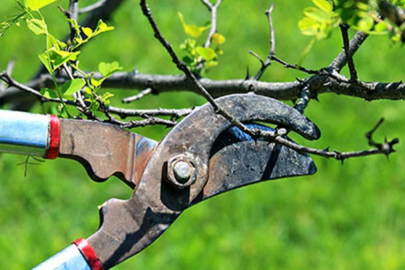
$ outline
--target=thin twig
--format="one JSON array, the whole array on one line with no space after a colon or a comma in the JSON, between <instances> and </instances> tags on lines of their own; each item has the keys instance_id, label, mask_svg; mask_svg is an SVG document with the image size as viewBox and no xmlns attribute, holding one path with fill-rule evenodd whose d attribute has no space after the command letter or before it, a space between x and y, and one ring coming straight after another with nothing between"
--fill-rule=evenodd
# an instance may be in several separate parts
<instances>
[{"instance_id":1,"label":"thin twig","mask_svg":"<svg viewBox=\"0 0 405 270\"><path fill-rule=\"evenodd\" d=\"M82 14L92 12L95 10L100 8L104 6L107 0L99 0L99 1L86 7L79 9L79 15Z\"/></svg>"},{"instance_id":2,"label":"thin twig","mask_svg":"<svg viewBox=\"0 0 405 270\"><path fill-rule=\"evenodd\" d=\"M135 121L123 122L119 125L123 128L129 128L143 127L153 125L162 125L168 127L172 127L178 124L177 123L177 122L172 120L168 120L154 117L150 117L148 118L143 120Z\"/></svg>"},{"instance_id":3,"label":"thin twig","mask_svg":"<svg viewBox=\"0 0 405 270\"><path fill-rule=\"evenodd\" d=\"M38 91L23 84L21 84L10 77L9 74L3 71L3 72L0 73L0 79L10 86L13 86L28 93L32 94L40 98L41 100L43 97L43 95L38 92Z\"/></svg>"},{"instance_id":4,"label":"thin twig","mask_svg":"<svg viewBox=\"0 0 405 270\"><path fill-rule=\"evenodd\" d=\"M271 61L273 57L275 54L275 33L273 25L272 18L271 14L274 8L274 4L272 4L268 10L267 9L265 13L268 19L269 24L270 40L270 50L268 55L265 61L262 60L260 56L252 51L248 52L254 56L260 61L261 65L261 67L257 73L254 77L255 80L260 80L266 69L271 65Z\"/></svg>"},{"instance_id":5,"label":"thin twig","mask_svg":"<svg viewBox=\"0 0 405 270\"><path fill-rule=\"evenodd\" d=\"M306 73L311 75L315 75L316 74L321 75L321 72L318 70L313 70L302 67L302 66L290 64L274 55L270 58L273 60L281 64L286 68L288 68L298 70Z\"/></svg>"},{"instance_id":6,"label":"thin twig","mask_svg":"<svg viewBox=\"0 0 405 270\"><path fill-rule=\"evenodd\" d=\"M198 108L198 107L189 108L185 109L161 109L163 108L155 109L129 109L119 108L111 106L107 107L108 112L113 113L118 115L122 118L129 116L145 117L146 116L168 116L176 118L178 118L186 116Z\"/></svg>"},{"instance_id":7,"label":"thin twig","mask_svg":"<svg viewBox=\"0 0 405 270\"><path fill-rule=\"evenodd\" d=\"M61 6L59 5L58 7L61 11L69 20L73 20L77 21L78 17L78 0L69 0L69 6L68 10L66 10ZM72 22L69 22L70 33L69 38L72 43L77 35L78 34L74 25Z\"/></svg>"},{"instance_id":8,"label":"thin twig","mask_svg":"<svg viewBox=\"0 0 405 270\"><path fill-rule=\"evenodd\" d=\"M352 57L355 54L360 47L365 41L369 35L363 32L357 32L351 40L350 39L349 46L349 53ZM340 72L340 71L347 63L347 58L348 60L347 54L345 49L344 49L338 54L340 55L336 56L329 66L330 67Z\"/></svg>"},{"instance_id":9,"label":"thin twig","mask_svg":"<svg viewBox=\"0 0 405 270\"><path fill-rule=\"evenodd\" d=\"M217 0L216 4L214 5L208 0L201 0L204 5L208 8L211 14L211 22L210 31L208 35L207 39L204 45L205 48L211 47L210 46L213 35L217 32L217 12L218 8L222 1L223 0Z\"/></svg>"},{"instance_id":10,"label":"thin twig","mask_svg":"<svg viewBox=\"0 0 405 270\"><path fill-rule=\"evenodd\" d=\"M270 51L270 55L274 55L275 53L275 33L273 25L272 18L271 14L274 8L274 4L271 4L270 8L266 11L266 14L268 18L269 23L270 39L270 44L271 48Z\"/></svg>"},{"instance_id":11,"label":"thin twig","mask_svg":"<svg viewBox=\"0 0 405 270\"><path fill-rule=\"evenodd\" d=\"M361 157L373 155L383 154L387 156L396 151L392 148L399 143L399 139L395 138L388 142L386 138L385 141L386 142L377 144L372 139L372 135L382 122L382 120L369 132L365 134L369 141L374 142L369 145L375 147L375 149L366 150L360 151L347 152L329 151L328 149L322 150L311 148L306 147L299 145L280 136L274 139L274 141L286 146L297 151L301 153L305 153L312 154L328 158L333 158L339 160L343 162L345 159L357 157Z\"/></svg>"},{"instance_id":12,"label":"thin twig","mask_svg":"<svg viewBox=\"0 0 405 270\"><path fill-rule=\"evenodd\" d=\"M249 53L257 58L261 62L261 67L257 74L254 77L255 80L259 80L265 71L271 64L272 60L273 60L283 65L284 67L301 71L311 75L317 75L315 74L321 75L319 70L313 70L309 69L296 65L292 65L281 59L275 55L275 43L276 45L275 36L275 32L273 24L271 15L274 8L274 4L272 4L268 10L267 9L265 13L268 19L269 24L270 40L270 50L266 60L262 60L260 56L251 50Z\"/></svg>"},{"instance_id":13,"label":"thin twig","mask_svg":"<svg viewBox=\"0 0 405 270\"><path fill-rule=\"evenodd\" d=\"M10 76L11 76L15 63L15 59L11 59L13 60L9 61L6 67L5 73L9 75ZM6 83L5 81L1 81L0 84L0 95L4 94L3 93L6 89Z\"/></svg>"},{"instance_id":14,"label":"thin twig","mask_svg":"<svg viewBox=\"0 0 405 270\"><path fill-rule=\"evenodd\" d=\"M366 135L365 135L368 140L368 144L376 148L381 152L387 156L388 159L389 154L396 151L393 149L393 145L394 145L400 142L398 138L394 138L392 141L388 141L385 137L384 143L378 143L374 141L372 137L374 133L380 126L384 121L384 117L383 119L382 117L372 130L366 133Z\"/></svg>"},{"instance_id":15,"label":"thin twig","mask_svg":"<svg viewBox=\"0 0 405 270\"><path fill-rule=\"evenodd\" d=\"M100 107L100 109L108 119L108 122L111 123L116 124L123 128L128 128L143 127L147 125L158 125L156 124L164 125L168 127L172 127L176 125L177 123L176 121L172 120L168 120L155 117L151 117L146 115L143 115L146 119L138 121L129 121L127 122L121 121L117 119L110 114L110 111L101 100L98 100Z\"/></svg>"},{"instance_id":16,"label":"thin twig","mask_svg":"<svg viewBox=\"0 0 405 270\"><path fill-rule=\"evenodd\" d=\"M344 48L347 58L348 65L350 74L350 77L351 81L356 82L358 81L357 71L356 71L352 55L350 51L349 45L349 41L348 32L349 26L346 24L341 23L339 26L340 26L341 31L343 40Z\"/></svg>"},{"instance_id":17,"label":"thin twig","mask_svg":"<svg viewBox=\"0 0 405 270\"><path fill-rule=\"evenodd\" d=\"M149 87L143 90L139 93L136 95L130 97L124 98L122 100L123 103L130 103L134 101L139 100L145 96L151 94L153 92L152 88Z\"/></svg>"},{"instance_id":18,"label":"thin twig","mask_svg":"<svg viewBox=\"0 0 405 270\"><path fill-rule=\"evenodd\" d=\"M253 80L259 81L263 74L267 68L267 67L271 65L271 59L268 57L265 61L256 53L251 50L250 49L249 54L250 54L257 58L260 62L261 63L261 67L257 73L253 78L255 79Z\"/></svg>"},{"instance_id":19,"label":"thin twig","mask_svg":"<svg viewBox=\"0 0 405 270\"><path fill-rule=\"evenodd\" d=\"M81 91L79 91L73 94L77 103L85 110L89 109L88 108L85 103L83 97L81 93ZM73 71L67 66L66 62L64 65L63 63L63 68L70 80L72 80L74 79L73 75L71 71Z\"/></svg>"}]
</instances>

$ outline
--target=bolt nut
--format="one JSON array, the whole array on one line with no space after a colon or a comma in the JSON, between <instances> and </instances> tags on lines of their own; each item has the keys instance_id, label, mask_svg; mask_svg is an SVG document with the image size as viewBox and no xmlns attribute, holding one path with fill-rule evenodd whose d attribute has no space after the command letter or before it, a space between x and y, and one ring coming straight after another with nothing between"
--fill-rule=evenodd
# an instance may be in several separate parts
<instances>
[{"instance_id":1,"label":"bolt nut","mask_svg":"<svg viewBox=\"0 0 405 270\"><path fill-rule=\"evenodd\" d=\"M173 167L173 169L174 175L177 181L184 184L185 183L190 179L192 172L192 168L190 165L190 163L180 160L181 161L176 161Z\"/></svg>"},{"instance_id":2,"label":"bolt nut","mask_svg":"<svg viewBox=\"0 0 405 270\"><path fill-rule=\"evenodd\" d=\"M183 188L191 185L195 182L196 176L196 170L194 164L190 159L190 158L184 155L180 155L172 158L168 161L167 166L167 180L179 188Z\"/></svg>"}]
</instances>

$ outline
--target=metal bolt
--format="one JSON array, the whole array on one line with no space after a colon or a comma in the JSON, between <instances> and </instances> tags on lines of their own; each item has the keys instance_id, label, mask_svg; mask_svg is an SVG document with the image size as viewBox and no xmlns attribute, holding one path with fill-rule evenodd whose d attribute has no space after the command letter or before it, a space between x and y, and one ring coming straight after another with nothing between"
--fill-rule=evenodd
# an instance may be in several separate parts
<instances>
[{"instance_id":1,"label":"metal bolt","mask_svg":"<svg viewBox=\"0 0 405 270\"><path fill-rule=\"evenodd\" d=\"M176 162L173 168L174 175L177 181L178 181L183 184L187 182L190 178L192 173L192 169L189 163L181 160Z\"/></svg>"},{"instance_id":2,"label":"metal bolt","mask_svg":"<svg viewBox=\"0 0 405 270\"><path fill-rule=\"evenodd\" d=\"M166 180L181 189L191 185L196 181L196 168L193 161L192 157L184 154L180 154L171 158L167 162Z\"/></svg>"}]
</instances>

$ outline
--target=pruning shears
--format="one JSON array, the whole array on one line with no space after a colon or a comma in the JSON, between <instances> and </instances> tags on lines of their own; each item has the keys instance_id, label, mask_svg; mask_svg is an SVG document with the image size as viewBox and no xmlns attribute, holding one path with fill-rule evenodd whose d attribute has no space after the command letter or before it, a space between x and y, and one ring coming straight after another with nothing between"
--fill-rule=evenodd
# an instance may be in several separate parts
<instances>
[{"instance_id":1,"label":"pruning shears","mask_svg":"<svg viewBox=\"0 0 405 270\"><path fill-rule=\"evenodd\" d=\"M60 119L55 116L0 110L0 151L28 155L40 156L51 159L59 157L73 159L82 164L91 178L96 181L104 181L114 174L123 181L135 192L129 200L110 199L100 207L101 216L101 224L97 232L86 239L79 239L63 250L34 268L35 270L52 269L91 269L95 270L109 269L143 250L159 237L176 219L184 210L215 195L243 186L266 180L295 176L314 174L317 168L309 156L280 145L249 136L234 126L227 120L216 112L210 104L206 104L185 118L170 131L159 143L155 141L110 124L85 120ZM270 128L255 122L265 122L284 127L289 131L293 131L310 140L319 139L320 132L316 125L290 106L270 98L250 94L225 96L216 100L217 104L230 113L234 119L261 129L270 130Z\"/></svg>"}]
</instances>

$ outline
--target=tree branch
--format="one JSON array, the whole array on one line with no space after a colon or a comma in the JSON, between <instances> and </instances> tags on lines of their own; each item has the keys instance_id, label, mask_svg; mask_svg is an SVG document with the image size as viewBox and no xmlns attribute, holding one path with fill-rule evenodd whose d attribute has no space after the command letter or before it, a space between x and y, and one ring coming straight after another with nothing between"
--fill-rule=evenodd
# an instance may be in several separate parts
<instances>
[{"instance_id":1,"label":"tree branch","mask_svg":"<svg viewBox=\"0 0 405 270\"><path fill-rule=\"evenodd\" d=\"M202 86L215 98L235 93L247 93L252 92L256 94L270 97L281 100L295 100L299 98L305 82L311 85L314 93L320 94L333 92L337 94L360 98L371 101L383 99L390 100L401 100L405 99L405 84L401 82L381 83L383 82L373 82L357 84L350 83L348 79L340 75L343 79L337 79L327 75L315 75L302 81L286 82L262 82L251 79L221 80L213 80L205 78L198 79ZM191 83L184 75L162 75L140 74L132 72L117 72L103 82L103 86L107 88L127 89L129 90L153 88L154 93L159 94L169 92L179 92L184 91L193 92L199 94L198 90ZM11 103L20 100L24 100L27 96L17 88L10 86L2 95L0 104ZM53 87L53 82L50 75L42 75L41 77L24 85L37 90L43 87ZM58 77L58 83L62 84L66 81L67 77ZM101 78L100 74L95 73L95 78Z\"/></svg>"},{"instance_id":2,"label":"tree branch","mask_svg":"<svg viewBox=\"0 0 405 270\"><path fill-rule=\"evenodd\" d=\"M79 15L82 14L91 12L104 6L107 0L99 0L99 1L86 7L79 9Z\"/></svg>"},{"instance_id":3,"label":"tree branch","mask_svg":"<svg viewBox=\"0 0 405 270\"><path fill-rule=\"evenodd\" d=\"M367 38L369 35L365 33L361 32L357 32L351 40L350 39L349 46L349 51L351 56L353 56L364 42ZM333 60L329 66L329 67L334 69L338 72L340 72L343 67L347 64L347 56L346 51L344 48L339 55Z\"/></svg>"},{"instance_id":4,"label":"tree branch","mask_svg":"<svg viewBox=\"0 0 405 270\"><path fill-rule=\"evenodd\" d=\"M166 50L172 58L173 62L175 63L179 70L183 71L186 76L193 84L211 104L218 115L219 114L229 121L232 125L237 127L242 131L256 138L261 137L267 138L269 141L278 143L302 153L308 153L328 157L332 157L339 160L343 160L352 157L364 156L383 153L380 149L368 150L364 151L343 153L335 151L333 153L326 150L321 150L310 148L295 144L283 136L287 132L283 129L280 135L279 130L271 131L265 131L258 129L251 129L247 127L238 120L233 118L230 114L219 106L208 92L190 71L187 67L177 56L168 41L164 38L152 16L150 10L146 4L146 0L141 0L140 3L143 13L147 18L154 32L155 36ZM396 139L390 143L391 147L399 141Z\"/></svg>"},{"instance_id":5,"label":"tree branch","mask_svg":"<svg viewBox=\"0 0 405 270\"><path fill-rule=\"evenodd\" d=\"M10 76L11 76L15 63L15 59L12 60L7 64L6 69L4 72ZM7 87L6 84L6 80L5 82L4 80L0 82L0 95L2 95L4 91L5 91Z\"/></svg>"},{"instance_id":6,"label":"tree branch","mask_svg":"<svg viewBox=\"0 0 405 270\"><path fill-rule=\"evenodd\" d=\"M96 116L88 109L88 104L84 104L83 100L77 100L73 101L59 98L50 98L46 97L39 92L25 85L19 83L11 77L5 72L0 72L0 79L9 85L15 87L24 92L29 93L37 97L42 102L46 102L61 103L65 105L70 105L75 107L88 118L102 122L106 122L118 125L124 128L128 128L143 127L147 125L163 125L171 127L177 124L176 119L183 117L189 114L194 108L190 109L174 110L163 109L149 110L134 110L122 109L114 107L105 106L101 101L99 101L100 105L99 111L103 112L108 119L107 121ZM117 114L122 118L138 116L146 119L137 121L120 121L113 117L110 113ZM170 120L158 118L155 116L171 116Z\"/></svg>"},{"instance_id":7,"label":"tree branch","mask_svg":"<svg viewBox=\"0 0 405 270\"><path fill-rule=\"evenodd\" d=\"M274 4L271 4L270 8L265 12L268 18L269 25L270 37L270 47L271 47L270 51L270 55L275 55L275 33L273 25L272 18L271 14L274 8Z\"/></svg>"},{"instance_id":8,"label":"tree branch","mask_svg":"<svg viewBox=\"0 0 405 270\"><path fill-rule=\"evenodd\" d=\"M204 45L205 49L206 48L210 47L212 37L217 31L217 10L222 1L223 0L217 0L216 4L214 5L208 0L201 0L204 5L208 8L211 14L211 24L210 31L208 35L207 39Z\"/></svg>"},{"instance_id":9,"label":"tree branch","mask_svg":"<svg viewBox=\"0 0 405 270\"><path fill-rule=\"evenodd\" d=\"M254 77L255 80L260 80L261 77L267 68L271 65L271 61L272 59L275 54L275 34L272 21L272 17L271 14L274 8L274 4L272 4L268 10L267 9L265 13L268 19L270 36L270 50L268 55L265 61L262 60L260 56L252 51L248 52L259 60L261 64L261 68L260 69Z\"/></svg>"},{"instance_id":10,"label":"tree branch","mask_svg":"<svg viewBox=\"0 0 405 270\"><path fill-rule=\"evenodd\" d=\"M349 48L350 45L349 44L348 32L349 26L346 24L341 23L339 26L340 26L342 36L343 40L343 46L347 60L348 65L350 74L350 80L353 82L357 82L358 78L351 52Z\"/></svg>"},{"instance_id":11,"label":"tree branch","mask_svg":"<svg viewBox=\"0 0 405 270\"><path fill-rule=\"evenodd\" d=\"M152 88L149 87L144 90L141 91L141 92L134 96L129 97L122 99L122 102L125 103L130 103L132 102L140 99L147 95L151 94L153 92Z\"/></svg>"},{"instance_id":12,"label":"tree branch","mask_svg":"<svg viewBox=\"0 0 405 270\"><path fill-rule=\"evenodd\" d=\"M186 116L199 107L195 107L186 109L161 109L163 108L155 109L129 109L119 108L111 106L109 106L106 108L108 112L113 113L119 115L122 119L127 117L129 116L133 117L134 116L140 117L163 116L169 116L175 119L177 119Z\"/></svg>"}]
</instances>

